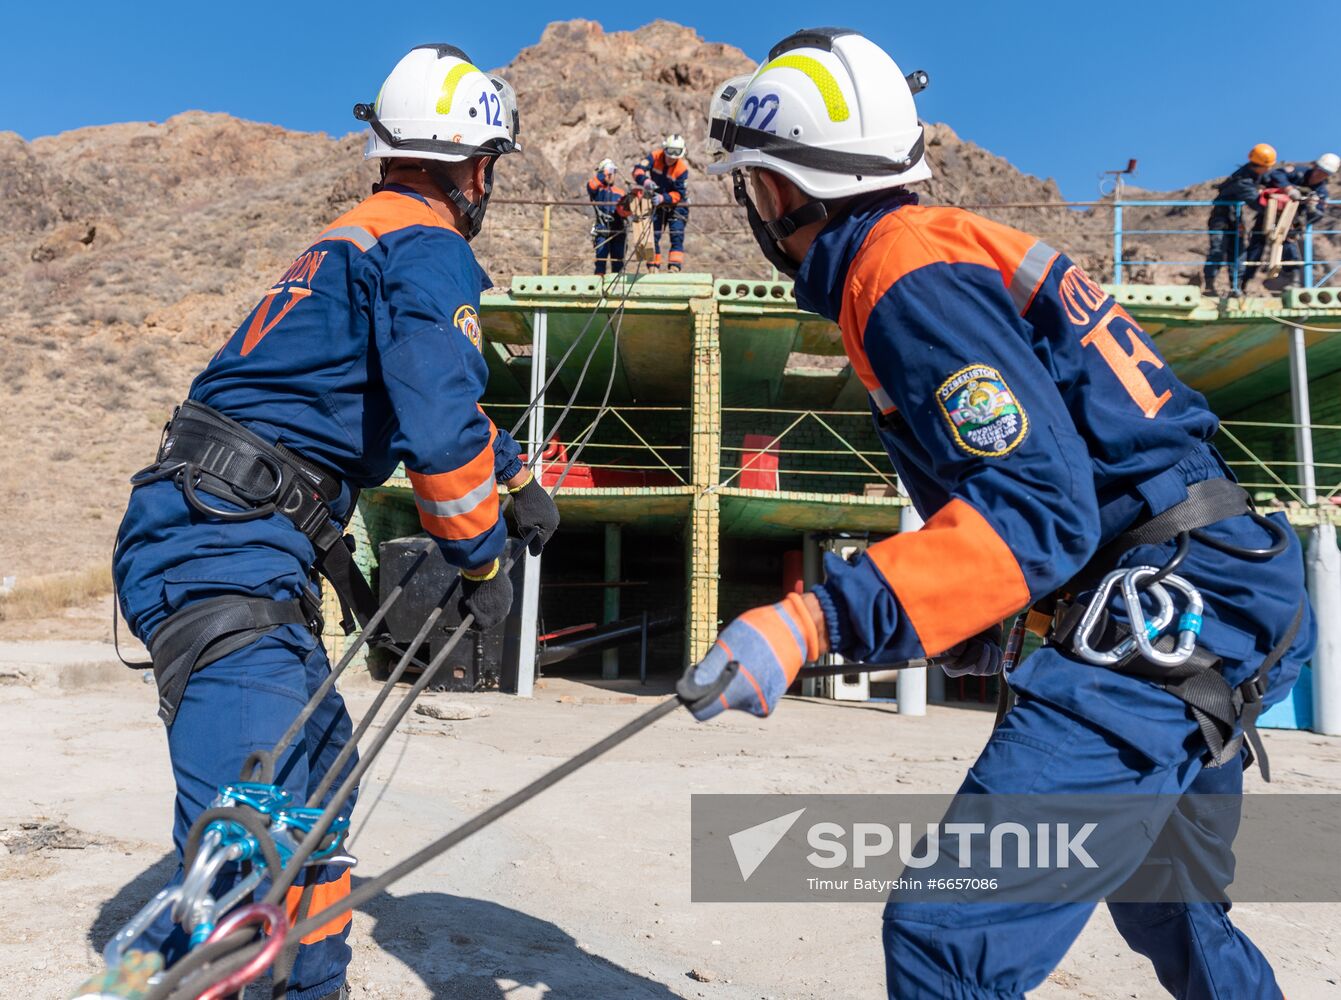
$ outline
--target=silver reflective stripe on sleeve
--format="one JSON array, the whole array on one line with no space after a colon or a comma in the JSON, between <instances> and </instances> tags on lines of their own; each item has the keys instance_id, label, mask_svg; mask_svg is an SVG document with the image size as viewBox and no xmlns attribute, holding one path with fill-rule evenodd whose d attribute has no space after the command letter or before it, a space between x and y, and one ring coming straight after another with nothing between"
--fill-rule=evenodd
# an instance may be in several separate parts
<instances>
[{"instance_id":1,"label":"silver reflective stripe on sleeve","mask_svg":"<svg viewBox=\"0 0 1341 1000\"><path fill-rule=\"evenodd\" d=\"M1018 312L1023 313L1030 303L1034 294L1053 259L1057 256L1057 251L1040 241L1034 244L1024 257L1016 270L1009 287L1009 292Z\"/></svg>"},{"instance_id":2,"label":"silver reflective stripe on sleeve","mask_svg":"<svg viewBox=\"0 0 1341 1000\"><path fill-rule=\"evenodd\" d=\"M878 386L871 390L869 394L881 413L885 413L896 408L894 401L882 387Z\"/></svg>"},{"instance_id":3,"label":"silver reflective stripe on sleeve","mask_svg":"<svg viewBox=\"0 0 1341 1000\"><path fill-rule=\"evenodd\" d=\"M341 226L328 230L320 235L320 240L343 240L353 243L362 251L367 251L377 244L377 239L372 233L362 227L356 226Z\"/></svg>"},{"instance_id":4,"label":"silver reflective stripe on sleeve","mask_svg":"<svg viewBox=\"0 0 1341 1000\"><path fill-rule=\"evenodd\" d=\"M468 513L473 510L492 493L497 493L497 485L492 476L464 496L455 500L447 501L430 500L416 495L415 499L418 507L426 513L434 516L448 518Z\"/></svg>"}]
</instances>

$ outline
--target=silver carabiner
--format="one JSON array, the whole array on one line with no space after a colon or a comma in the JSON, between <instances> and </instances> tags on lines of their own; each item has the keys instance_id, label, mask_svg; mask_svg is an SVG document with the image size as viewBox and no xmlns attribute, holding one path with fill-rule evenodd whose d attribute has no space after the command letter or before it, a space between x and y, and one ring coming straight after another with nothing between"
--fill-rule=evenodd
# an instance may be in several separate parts
<instances>
[{"instance_id":1,"label":"silver carabiner","mask_svg":"<svg viewBox=\"0 0 1341 1000\"><path fill-rule=\"evenodd\" d=\"M246 877L242 879L227 893L216 901L208 896L197 904L193 910L189 947L194 948L205 942L214 931L219 917L228 913L256 888L267 875L264 865L257 865Z\"/></svg>"},{"instance_id":2,"label":"silver carabiner","mask_svg":"<svg viewBox=\"0 0 1341 1000\"><path fill-rule=\"evenodd\" d=\"M1133 634L1137 647L1145 659L1160 666L1175 668L1183 665L1192 655L1202 627L1204 603L1199 591L1186 579L1170 573L1159 583L1151 586L1151 590L1161 585L1182 593L1187 602L1187 608L1180 617L1178 627L1179 632L1177 644L1173 651L1165 652L1155 649L1152 640L1162 631L1164 626L1154 633L1136 629L1133 621ZM1138 588L1141 581L1160 572L1152 567L1140 567L1129 573L1123 582L1123 595L1130 608L1134 602L1138 609L1140 600Z\"/></svg>"},{"instance_id":3,"label":"silver carabiner","mask_svg":"<svg viewBox=\"0 0 1341 1000\"><path fill-rule=\"evenodd\" d=\"M103 953L104 962L110 969L119 965L124 954L130 947L149 927L162 912L170 907L180 898L182 886L178 885L165 888L155 895L105 946Z\"/></svg>"},{"instance_id":4,"label":"silver carabiner","mask_svg":"<svg viewBox=\"0 0 1341 1000\"><path fill-rule=\"evenodd\" d=\"M1129 602L1127 610L1132 622L1133 634L1108 651L1100 651L1093 648L1090 641L1116 586L1126 580L1134 571L1125 569L1111 571L1103 578L1076 630L1074 643L1076 654L1089 663L1100 666L1110 666L1119 663L1138 648L1137 634L1149 634L1158 635L1172 622L1175 612L1172 598L1160 584L1152 584L1147 591L1159 602L1154 619L1147 620L1138 594L1134 608ZM1150 570L1152 574L1158 571L1148 567L1138 567Z\"/></svg>"},{"instance_id":5,"label":"silver carabiner","mask_svg":"<svg viewBox=\"0 0 1341 1000\"><path fill-rule=\"evenodd\" d=\"M227 860L226 852L218 850L222 840L222 832L213 826L205 832L191 868L184 874L181 895L173 907L172 918L185 927L193 912L208 895L217 874Z\"/></svg>"}]
</instances>

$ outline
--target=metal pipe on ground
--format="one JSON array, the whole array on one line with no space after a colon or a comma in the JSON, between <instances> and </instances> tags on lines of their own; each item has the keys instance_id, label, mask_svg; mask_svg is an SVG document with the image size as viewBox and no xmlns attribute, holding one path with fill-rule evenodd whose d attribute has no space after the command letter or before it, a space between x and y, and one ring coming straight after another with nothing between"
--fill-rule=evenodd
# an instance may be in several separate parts
<instances>
[{"instance_id":1,"label":"metal pipe on ground","mask_svg":"<svg viewBox=\"0 0 1341 1000\"><path fill-rule=\"evenodd\" d=\"M640 639L644 626L644 615L634 618L624 619L589 631L563 638L563 641L546 643L538 655L538 666L548 666L588 652L607 649ZM679 629L683 620L676 615L648 620L646 626L648 636L660 635Z\"/></svg>"}]
</instances>

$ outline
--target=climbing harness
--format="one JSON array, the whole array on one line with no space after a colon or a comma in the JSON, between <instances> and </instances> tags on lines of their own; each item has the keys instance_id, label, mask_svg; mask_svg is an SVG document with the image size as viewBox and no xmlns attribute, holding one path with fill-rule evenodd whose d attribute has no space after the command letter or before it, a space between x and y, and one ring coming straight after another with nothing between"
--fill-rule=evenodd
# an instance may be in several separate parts
<instances>
[{"instance_id":1,"label":"climbing harness","mask_svg":"<svg viewBox=\"0 0 1341 1000\"><path fill-rule=\"evenodd\" d=\"M130 478L132 488L168 479L178 486L188 504L204 516L223 523L252 521L278 513L288 518L315 548L318 571L329 580L341 602L342 626L347 634L353 631L356 621L364 628L376 605L370 586L354 564L351 545L343 533L357 501L357 490L350 490L346 510L336 511L346 489L338 476L283 445L272 444L207 405L190 398L177 407L164 430L156 461ZM201 495L202 490L241 509L227 509L215 506Z\"/></svg>"},{"instance_id":2,"label":"climbing harness","mask_svg":"<svg viewBox=\"0 0 1341 1000\"><path fill-rule=\"evenodd\" d=\"M158 715L168 726L173 723L188 681L195 671L253 642L284 624L306 625L319 635L321 631L313 625L314 600L281 601L237 595L224 595L193 603L167 618L155 631L149 643L153 673L159 693Z\"/></svg>"},{"instance_id":3,"label":"climbing harness","mask_svg":"<svg viewBox=\"0 0 1341 1000\"><path fill-rule=\"evenodd\" d=\"M1269 672L1293 643L1303 618L1305 604L1300 603L1293 620L1250 679L1233 688L1220 672L1221 659L1198 645L1204 613L1203 597L1189 581L1175 573L1195 541L1238 559L1263 562L1284 553L1290 543L1287 528L1255 511L1246 492L1231 480L1219 478L1188 485L1185 500L1127 530L1104 548L1067 584L1026 612L1032 631L1081 662L1152 681L1185 703L1207 747L1206 767L1219 767L1238 756L1246 741L1249 747L1248 764L1257 761L1264 780L1270 781L1269 763L1256 724L1267 688ZM1203 530L1216 522L1245 514L1271 535L1271 544L1263 548L1247 548L1224 542ZM1111 568L1131 549L1177 541L1174 553L1164 565ZM1126 621L1113 616L1110 609L1116 603ZM1175 592L1182 599L1183 611L1176 611ZM1147 613L1145 601L1153 602L1153 613ZM1176 635L1168 630L1177 618Z\"/></svg>"},{"instance_id":4,"label":"climbing harness","mask_svg":"<svg viewBox=\"0 0 1341 1000\"><path fill-rule=\"evenodd\" d=\"M353 754L411 663L436 623L459 587L459 577L452 583L399 660L348 742L305 804L298 804L274 783L276 765L341 674L370 640L422 562L416 561L378 607L372 609L356 638L271 750L255 752L245 761L240 780L221 789L212 806L198 817L187 838L183 882L156 895L113 939L104 953L110 973L140 954L130 946L167 909L191 934L192 951L170 968L153 976L146 1000L229 995L274 964L277 999L286 995L287 972L303 937L372 897L394 881L630 737L685 701L716 697L734 673L726 674L709 690L696 690L689 679L681 682L680 693L530 785L316 915L305 916L307 892L293 926L279 908L302 868L315 865L353 866L357 861L342 850L349 826L346 804L361 778L474 621L467 615L392 711L356 763ZM592 345L567 402L549 434L554 436L572 409L595 354L611 329L616 358L623 315L637 272L625 278L626 290ZM608 409L618 367L613 364L596 416L580 434L552 492L560 488ZM519 429L590 328L608 294L604 289L585 325L516 423ZM252 869L219 900L209 894L216 876L228 864L250 864ZM232 910L268 878L270 885L261 903ZM181 468L171 474L194 487L203 482L194 469ZM505 572L531 543L531 532L504 564ZM189 659L196 640L183 651L173 642L174 661ZM92 980L78 996L95 997ZM253 944L260 925L268 936ZM538 452L529 463L542 461Z\"/></svg>"}]
</instances>

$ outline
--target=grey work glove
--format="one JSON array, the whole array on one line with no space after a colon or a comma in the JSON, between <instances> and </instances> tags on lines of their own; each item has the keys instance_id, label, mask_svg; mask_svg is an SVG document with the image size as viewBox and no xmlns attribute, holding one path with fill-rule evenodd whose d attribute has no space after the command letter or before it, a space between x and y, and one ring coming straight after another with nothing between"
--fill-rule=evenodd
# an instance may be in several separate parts
<instances>
[{"instance_id":1,"label":"grey work glove","mask_svg":"<svg viewBox=\"0 0 1341 1000\"><path fill-rule=\"evenodd\" d=\"M538 555L559 526L560 516L554 500L533 474L522 486L508 489L513 499L512 510L519 536L524 537L533 529L537 532L528 545L531 555Z\"/></svg>"},{"instance_id":2,"label":"grey work glove","mask_svg":"<svg viewBox=\"0 0 1341 1000\"><path fill-rule=\"evenodd\" d=\"M478 577L462 570L462 593L457 607L463 619L467 614L474 614L473 627L482 631L492 628L506 619L513 601L513 589L509 574L503 568L499 559L495 559L491 571Z\"/></svg>"},{"instance_id":3,"label":"grey work glove","mask_svg":"<svg viewBox=\"0 0 1341 1000\"><path fill-rule=\"evenodd\" d=\"M998 624L956 645L933 659L940 665L948 676L954 678L968 675L987 677L1001 672L1003 658L1002 641L1003 629Z\"/></svg>"}]
</instances>

